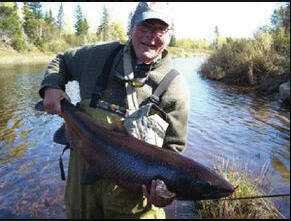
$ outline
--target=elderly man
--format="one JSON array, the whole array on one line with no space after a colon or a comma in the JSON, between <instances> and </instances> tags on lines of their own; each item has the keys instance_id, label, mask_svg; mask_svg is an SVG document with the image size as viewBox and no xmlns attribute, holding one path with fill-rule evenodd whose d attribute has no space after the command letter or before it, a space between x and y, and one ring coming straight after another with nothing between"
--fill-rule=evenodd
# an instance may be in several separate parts
<instances>
[{"instance_id":1,"label":"elderly man","mask_svg":"<svg viewBox=\"0 0 291 221\"><path fill-rule=\"evenodd\" d=\"M86 46L59 54L48 66L39 93L44 99L45 109L48 113L62 115L60 104L61 99L68 98L64 90L64 86L68 81L77 80L80 86L81 101L92 98L92 94L96 94L106 102L127 108L131 105L138 107L147 102L165 75L173 69L170 56L165 49L170 40L172 20L171 20L167 3L150 3L140 2L132 18L130 38L126 46L116 42L100 45ZM73 149L70 154L68 176L66 185L65 200L68 218L165 218L165 213L162 207L169 205L175 198L164 198L157 194L156 187L156 180L152 181L149 191L144 184L141 188L144 195L127 190L104 178L99 179L86 185L81 185L87 165L83 157ZM159 107L167 114L168 127L161 147L173 151L180 152L185 148L189 102L189 92L185 81L182 76L178 74L169 84L160 97ZM104 75L106 85L96 85L97 78ZM130 101L129 90L135 95ZM107 62L110 56L113 62ZM110 68L103 68L110 63ZM126 81L126 76L131 80Z\"/></svg>"}]
</instances>

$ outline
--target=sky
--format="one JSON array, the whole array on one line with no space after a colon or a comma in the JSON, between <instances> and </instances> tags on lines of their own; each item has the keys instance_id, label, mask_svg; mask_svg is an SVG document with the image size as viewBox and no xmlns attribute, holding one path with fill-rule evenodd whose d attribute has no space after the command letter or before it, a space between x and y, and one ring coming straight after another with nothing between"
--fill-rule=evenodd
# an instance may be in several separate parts
<instances>
[{"instance_id":1,"label":"sky","mask_svg":"<svg viewBox=\"0 0 291 221\"><path fill-rule=\"evenodd\" d=\"M215 26L218 26L219 33L221 37L245 38L252 38L254 33L261 27L265 25L270 25L270 19L274 9L278 8L283 3L277 2L171 2L175 27L175 37L180 38L202 39L211 40L214 38L214 34ZM105 3L111 15L113 20L120 20L126 29L127 25L129 12L134 11L138 2L63 2L65 19L72 28L75 21L75 11L77 4L80 4L83 14L86 18L90 27L90 31L95 33L101 22L102 10ZM60 2L42 2L42 7L43 11L47 11L51 9L54 16L56 17L60 6Z\"/></svg>"}]
</instances>

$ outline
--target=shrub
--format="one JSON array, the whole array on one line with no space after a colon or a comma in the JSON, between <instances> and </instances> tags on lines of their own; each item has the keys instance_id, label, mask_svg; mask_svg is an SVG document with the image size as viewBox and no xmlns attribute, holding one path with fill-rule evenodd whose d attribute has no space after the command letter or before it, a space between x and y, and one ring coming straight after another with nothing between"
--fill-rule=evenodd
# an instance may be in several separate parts
<instances>
[{"instance_id":1,"label":"shrub","mask_svg":"<svg viewBox=\"0 0 291 221\"><path fill-rule=\"evenodd\" d=\"M250 39L240 39L234 40L229 38L222 47L218 48L214 54L208 59L208 61L201 66L200 71L201 75L208 78L216 80L222 80L227 83L245 86L253 86L258 91L264 93L271 93L277 90L281 83L290 79L289 73L290 69L290 59L283 53L278 53L274 48L274 43L273 36L269 33L266 32L262 33L257 33L254 40Z\"/></svg>"}]
</instances>

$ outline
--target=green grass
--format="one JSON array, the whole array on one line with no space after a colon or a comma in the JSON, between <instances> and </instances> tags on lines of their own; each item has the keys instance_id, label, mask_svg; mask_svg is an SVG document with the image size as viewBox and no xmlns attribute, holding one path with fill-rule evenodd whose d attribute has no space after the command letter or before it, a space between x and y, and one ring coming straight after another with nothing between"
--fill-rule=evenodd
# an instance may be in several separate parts
<instances>
[{"instance_id":1,"label":"green grass","mask_svg":"<svg viewBox=\"0 0 291 221\"><path fill-rule=\"evenodd\" d=\"M261 198L257 199L235 200L210 200L200 201L198 204L198 212L199 216L203 219L272 219L285 218L279 211L276 207L273 201L269 198ZM221 160L220 163L216 163L215 170L230 183L234 186L240 185L236 190L232 196L232 198L246 197L251 196L265 195L269 194L260 189L269 189L269 183L267 174L269 167L267 163L263 166L259 175L255 178L250 176L250 172L246 168L243 170L236 168L235 164L229 161L225 160Z\"/></svg>"}]
</instances>

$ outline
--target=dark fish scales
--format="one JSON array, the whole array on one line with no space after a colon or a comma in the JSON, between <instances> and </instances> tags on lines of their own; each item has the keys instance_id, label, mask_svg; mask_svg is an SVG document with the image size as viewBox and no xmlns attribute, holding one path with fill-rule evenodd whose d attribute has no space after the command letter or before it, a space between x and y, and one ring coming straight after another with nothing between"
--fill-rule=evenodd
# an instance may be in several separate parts
<instances>
[{"instance_id":1,"label":"dark fish scales","mask_svg":"<svg viewBox=\"0 0 291 221\"><path fill-rule=\"evenodd\" d=\"M93 119L79 110L73 105L63 98L61 104L65 120L68 139L74 149L80 153L97 175L111 179L119 185L132 191L141 192L141 185L144 184L150 186L151 180L156 179L160 179L164 181L170 191L175 193L178 199L189 200L215 199L228 196L234 192L235 188L212 170L193 160L174 152L160 148L137 139L123 132L109 130L96 124Z\"/></svg>"}]
</instances>

